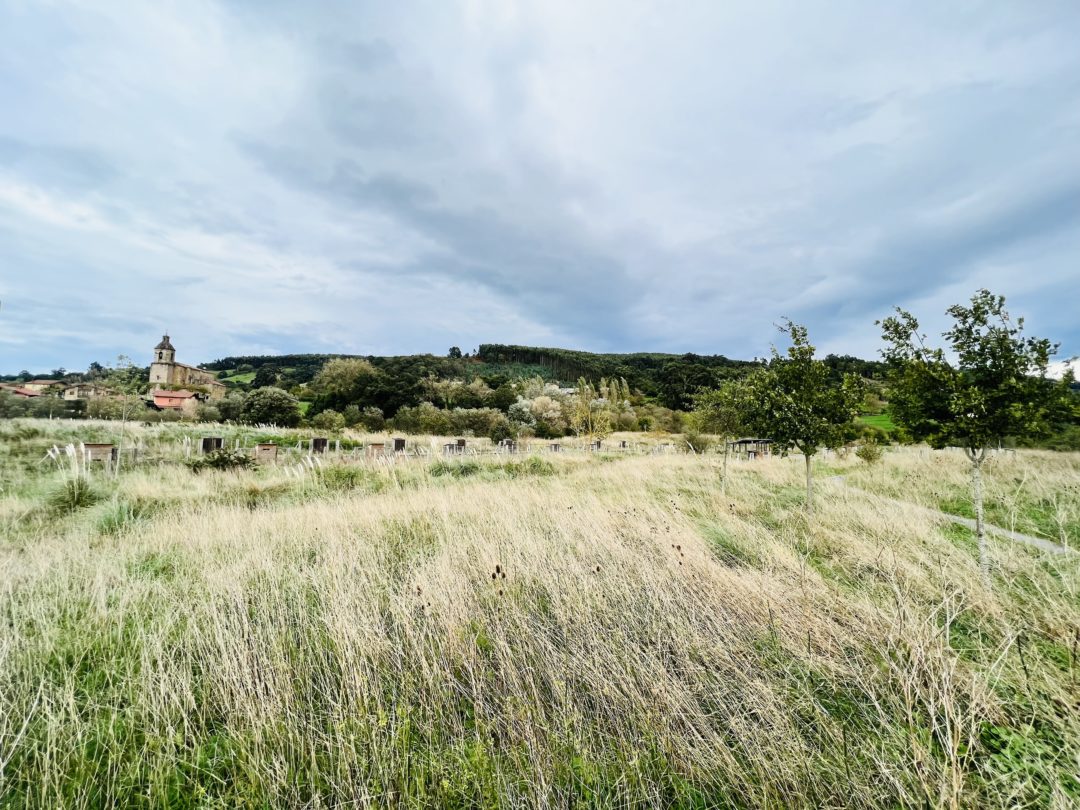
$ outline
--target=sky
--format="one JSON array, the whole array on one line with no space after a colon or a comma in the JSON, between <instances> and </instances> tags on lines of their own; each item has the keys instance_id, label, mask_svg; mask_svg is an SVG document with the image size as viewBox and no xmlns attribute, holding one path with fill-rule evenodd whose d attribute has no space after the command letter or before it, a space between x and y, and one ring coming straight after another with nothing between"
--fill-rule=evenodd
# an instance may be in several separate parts
<instances>
[{"instance_id":1,"label":"sky","mask_svg":"<svg viewBox=\"0 0 1080 810\"><path fill-rule=\"evenodd\" d=\"M691 352L749 358L767 355L782 317L806 324L819 351L874 357L881 346L877 320L897 305L913 311L931 334L946 327L945 309L985 287L1003 295L1031 333L1058 341L1064 356L1080 353L1080 6L1065 2L645 2L638 0L454 0L363 2L259 0L0 0L0 372L84 367L127 355L142 365L166 330L185 363L231 355L306 352L405 354L496 342L611 351Z\"/></svg>"}]
</instances>

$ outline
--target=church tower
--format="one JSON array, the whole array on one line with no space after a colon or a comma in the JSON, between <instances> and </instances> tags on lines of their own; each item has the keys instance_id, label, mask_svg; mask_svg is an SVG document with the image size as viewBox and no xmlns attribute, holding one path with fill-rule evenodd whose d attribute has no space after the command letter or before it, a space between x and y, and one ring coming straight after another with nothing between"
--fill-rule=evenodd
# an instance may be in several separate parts
<instances>
[{"instance_id":1,"label":"church tower","mask_svg":"<svg viewBox=\"0 0 1080 810\"><path fill-rule=\"evenodd\" d=\"M170 385L173 381L173 371L175 367L175 349L171 343L167 333L154 348L154 356L150 368L150 380L151 384Z\"/></svg>"}]
</instances>

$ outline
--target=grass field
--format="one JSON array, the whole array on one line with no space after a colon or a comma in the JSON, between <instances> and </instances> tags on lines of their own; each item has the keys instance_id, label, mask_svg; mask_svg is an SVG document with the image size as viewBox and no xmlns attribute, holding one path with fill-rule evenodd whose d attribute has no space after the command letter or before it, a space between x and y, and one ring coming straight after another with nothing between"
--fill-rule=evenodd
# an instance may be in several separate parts
<instances>
[{"instance_id":1,"label":"grass field","mask_svg":"<svg viewBox=\"0 0 1080 810\"><path fill-rule=\"evenodd\" d=\"M869 426L878 428L889 433L893 432L897 427L893 421L890 413L886 410L881 413L875 414L863 414L858 417L858 421Z\"/></svg>"},{"instance_id":2,"label":"grass field","mask_svg":"<svg viewBox=\"0 0 1080 810\"><path fill-rule=\"evenodd\" d=\"M20 420L0 425L0 808L158 807L1071 807L1080 802L1079 555L1050 555L993 539L994 581L982 584L970 533L893 499L933 505L957 496L966 476L963 456L897 450L872 469L852 458L823 460L819 472L845 475L846 486L822 483L813 520L801 509L802 461L776 458L734 465L724 484L719 456L566 453L374 462L327 458L320 467L288 462L241 472L189 471L183 441L202 429L171 424L134 429L140 455L113 476L97 469L82 477L40 458L52 444L115 436L113 424ZM1047 529L1060 508L1068 532L1080 501L1078 457L1033 452L1004 455L989 465L990 497ZM273 438L290 447L301 433L226 428L226 442Z\"/></svg>"},{"instance_id":3,"label":"grass field","mask_svg":"<svg viewBox=\"0 0 1080 810\"><path fill-rule=\"evenodd\" d=\"M247 384L252 382L256 376L256 372L251 372L237 373L225 372L218 378L223 382L230 382L240 384Z\"/></svg>"}]
</instances>

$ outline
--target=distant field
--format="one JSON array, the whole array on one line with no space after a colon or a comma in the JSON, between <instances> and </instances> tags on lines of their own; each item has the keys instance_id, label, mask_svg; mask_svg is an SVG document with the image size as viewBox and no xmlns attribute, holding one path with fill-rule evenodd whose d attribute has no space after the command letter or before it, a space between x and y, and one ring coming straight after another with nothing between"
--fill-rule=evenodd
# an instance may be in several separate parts
<instances>
[{"instance_id":1,"label":"distant field","mask_svg":"<svg viewBox=\"0 0 1080 810\"><path fill-rule=\"evenodd\" d=\"M879 414L866 414L858 416L858 421L871 426L878 428L887 432L891 432L895 430L896 426L892 419L891 415L887 410Z\"/></svg>"},{"instance_id":2,"label":"distant field","mask_svg":"<svg viewBox=\"0 0 1080 810\"><path fill-rule=\"evenodd\" d=\"M252 382L256 376L256 372L252 371L253 372L237 373L223 372L219 379L224 382L229 382L241 384L248 384Z\"/></svg>"},{"instance_id":3,"label":"distant field","mask_svg":"<svg viewBox=\"0 0 1080 810\"><path fill-rule=\"evenodd\" d=\"M732 465L725 484L720 456L656 452L658 440L627 433L634 450L585 453L583 440L566 439L559 454L538 440L529 454L495 455L488 440L470 438L467 457L441 457L442 437L408 437L408 449L429 454L371 461L362 451L306 462L308 431L212 426L228 448L277 441L279 462L241 471L190 471L192 444L207 428L177 423L132 427L119 475L42 460L49 448L79 441L116 441L117 423L9 419L0 429L0 808L197 807L695 807L1071 807L1080 802L1080 718L1076 628L1080 626L1080 555L1050 555L994 538L992 587L982 584L971 534L899 499L932 506L958 495L967 471L962 454L891 448L877 466L834 455L818 466L846 483L820 481L813 518L802 510L802 460L779 457ZM1013 510L1070 532L1080 505L1080 455L1020 452L989 461L987 494L1000 518ZM390 437L344 434L348 449Z\"/></svg>"}]
</instances>

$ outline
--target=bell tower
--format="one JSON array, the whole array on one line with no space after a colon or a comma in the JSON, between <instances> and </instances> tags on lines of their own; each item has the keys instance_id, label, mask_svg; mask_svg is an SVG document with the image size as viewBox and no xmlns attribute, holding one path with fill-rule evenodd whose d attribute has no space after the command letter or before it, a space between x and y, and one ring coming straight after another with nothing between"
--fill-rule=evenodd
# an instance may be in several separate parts
<instances>
[{"instance_id":1,"label":"bell tower","mask_svg":"<svg viewBox=\"0 0 1080 810\"><path fill-rule=\"evenodd\" d=\"M175 361L175 349L171 343L167 333L154 348L154 354L150 369L150 383L168 385L172 383L174 365Z\"/></svg>"}]
</instances>

